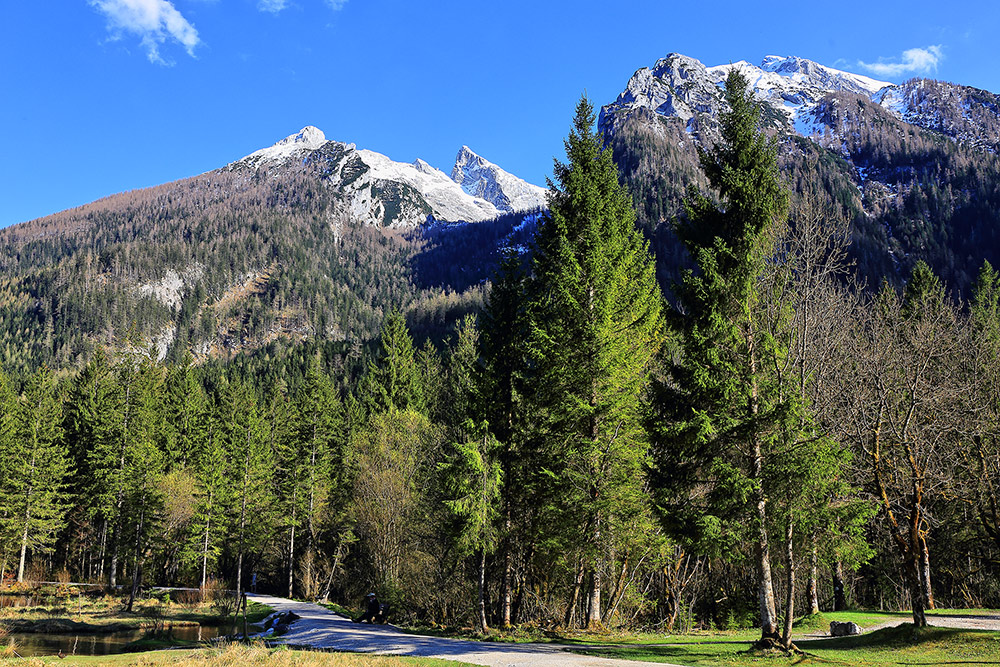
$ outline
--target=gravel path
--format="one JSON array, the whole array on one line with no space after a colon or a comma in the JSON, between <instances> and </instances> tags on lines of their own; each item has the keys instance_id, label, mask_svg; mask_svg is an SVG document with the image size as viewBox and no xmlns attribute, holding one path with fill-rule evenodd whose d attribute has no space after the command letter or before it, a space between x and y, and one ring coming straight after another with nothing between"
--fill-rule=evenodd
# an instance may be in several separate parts
<instances>
[{"instance_id":1,"label":"gravel path","mask_svg":"<svg viewBox=\"0 0 1000 667\"><path fill-rule=\"evenodd\" d=\"M429 657L497 667L679 667L674 665L602 658L569 653L567 647L551 644L518 644L483 642L408 634L390 625L358 624L318 605L265 595L249 594L248 598L279 611L292 611L302 617L291 625L289 631L278 640L284 643L317 649Z\"/></svg>"},{"instance_id":2,"label":"gravel path","mask_svg":"<svg viewBox=\"0 0 1000 667\"><path fill-rule=\"evenodd\" d=\"M965 629L974 629L1000 631L1000 613L992 614L955 614L939 615L931 611L926 613L927 622L931 626ZM864 628L865 633L886 627L892 627L904 622L912 622L912 618L908 616L898 621L891 621L874 626Z\"/></svg>"},{"instance_id":3,"label":"gravel path","mask_svg":"<svg viewBox=\"0 0 1000 667\"><path fill-rule=\"evenodd\" d=\"M277 611L293 611L301 617L279 641L296 646L340 651L430 657L496 667L678 667L665 663L653 663L595 657L568 652L570 647L553 644L520 644L485 642L408 634L391 625L358 624L318 605L251 593L248 597ZM933 626L1000 631L1000 614L935 615L929 612L927 621ZM908 621L901 619L863 628L865 633ZM792 638L793 640L825 638L830 636L824 630Z\"/></svg>"}]
</instances>

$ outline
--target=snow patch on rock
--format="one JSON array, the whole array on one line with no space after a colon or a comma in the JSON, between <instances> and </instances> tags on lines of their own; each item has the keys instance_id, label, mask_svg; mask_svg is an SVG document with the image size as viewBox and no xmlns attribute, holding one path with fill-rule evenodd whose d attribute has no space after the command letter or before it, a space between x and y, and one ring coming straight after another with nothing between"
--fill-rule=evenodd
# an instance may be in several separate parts
<instances>
[{"instance_id":1,"label":"snow patch on rock","mask_svg":"<svg viewBox=\"0 0 1000 667\"><path fill-rule=\"evenodd\" d=\"M474 152L466 146L462 146L457 155L451 178L469 195L486 200L498 209L507 212L519 212L546 207L547 190L531 184L505 171Z\"/></svg>"},{"instance_id":2,"label":"snow patch on rock","mask_svg":"<svg viewBox=\"0 0 1000 667\"><path fill-rule=\"evenodd\" d=\"M321 130L313 126L306 126L298 132L279 141L270 147L259 150L243 158L238 162L248 162L258 167L273 163L279 163L285 161L299 153L315 150L327 142L325 135Z\"/></svg>"},{"instance_id":3,"label":"snow patch on rock","mask_svg":"<svg viewBox=\"0 0 1000 667\"><path fill-rule=\"evenodd\" d=\"M784 125L778 120L771 121L779 128L807 136L816 133L815 118L809 113L825 96L835 92L848 92L871 98L895 87L890 83L824 66L804 58L769 55L764 59L759 67L744 61L709 67L690 57L672 53L657 62L653 68L643 68L635 72L616 102L602 108L600 124L605 129L610 118L621 112L627 113L638 107L644 107L664 116L677 117L689 123L698 115L716 117L723 108L722 90L726 78L734 68L746 77L756 98L768 104L786 119Z\"/></svg>"}]
</instances>

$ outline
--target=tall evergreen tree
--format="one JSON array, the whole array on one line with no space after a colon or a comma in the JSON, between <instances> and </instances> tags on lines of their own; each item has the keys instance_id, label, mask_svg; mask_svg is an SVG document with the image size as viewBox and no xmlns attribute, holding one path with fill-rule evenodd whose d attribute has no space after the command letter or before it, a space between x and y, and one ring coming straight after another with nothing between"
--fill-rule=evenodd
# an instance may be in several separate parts
<instances>
[{"instance_id":1,"label":"tall evergreen tree","mask_svg":"<svg viewBox=\"0 0 1000 667\"><path fill-rule=\"evenodd\" d=\"M252 388L245 384L239 383L225 387L222 399L222 425L229 461L227 482L232 490L227 496L229 503L226 513L229 542L235 553L235 583L237 595L243 592L250 555L258 554L272 527L274 509L273 500L273 452L268 430L268 421Z\"/></svg>"},{"instance_id":2,"label":"tall evergreen tree","mask_svg":"<svg viewBox=\"0 0 1000 667\"><path fill-rule=\"evenodd\" d=\"M17 398L6 375L0 370L0 461L14 461L18 453L15 446L14 433L17 415ZM12 488L5 480L0 480L0 580L2 580L7 571L12 546L16 540L16 532L12 519L15 510L11 494Z\"/></svg>"},{"instance_id":3,"label":"tall evergreen tree","mask_svg":"<svg viewBox=\"0 0 1000 667\"><path fill-rule=\"evenodd\" d=\"M663 299L655 278L655 266L646 241L637 228L630 197L618 181L617 168L594 128L593 106L584 97L577 106L572 130L566 141L567 163L556 161L549 213L543 218L537 234L530 293L527 354L531 368L530 409L539 426L533 436L556 493L550 499L561 523L572 522L565 537L581 557L575 588L579 589L585 569L589 574L588 626L599 626L602 621L602 575L608 547L617 529L644 506L643 476L648 446L640 415L640 400L649 382L651 364L664 335Z\"/></svg>"},{"instance_id":4,"label":"tall evergreen tree","mask_svg":"<svg viewBox=\"0 0 1000 667\"><path fill-rule=\"evenodd\" d=\"M164 416L165 420L164 445L170 463L186 467L203 445L207 432L208 402L204 390L195 373L194 360L190 353L186 353L178 364L169 369L164 390Z\"/></svg>"},{"instance_id":5,"label":"tall evergreen tree","mask_svg":"<svg viewBox=\"0 0 1000 667\"><path fill-rule=\"evenodd\" d=\"M119 412L121 393L115 371L105 351L98 347L90 361L73 381L66 411L66 433L78 474L73 488L81 507L80 512L92 526L94 541L91 551L91 562L96 564L96 568L92 565L90 574L100 580L105 578L115 511L115 471L117 467L115 454L120 448L121 441Z\"/></svg>"},{"instance_id":6,"label":"tall evergreen tree","mask_svg":"<svg viewBox=\"0 0 1000 667\"><path fill-rule=\"evenodd\" d=\"M334 483L338 472L333 469L342 459L344 434L342 404L329 378L319 367L318 361L313 360L307 372L305 382L295 396L295 425L290 453L295 457L290 463L292 472L291 496L294 498L292 516L301 519L291 524L289 586L291 592L293 577L292 563L294 554L294 530L297 524L305 529L302 541L302 568L303 591L308 598L316 595L315 584L319 535L323 518L327 513L332 494L337 490Z\"/></svg>"},{"instance_id":7,"label":"tall evergreen tree","mask_svg":"<svg viewBox=\"0 0 1000 667\"><path fill-rule=\"evenodd\" d=\"M785 219L787 197L778 180L775 144L760 131L761 111L745 78L733 67L725 83L726 112L721 114L721 139L711 152L699 150L700 163L712 187L718 192L719 204L691 188L685 203L685 217L677 226L677 233L698 267L685 272L677 293L685 315L680 321L682 355L672 371L673 382L658 405L670 426L660 437L659 457L660 481L672 489L687 482L689 490L711 478L707 503L692 502L681 508L666 494L660 500L687 532L694 526L702 547L734 539L743 526L752 526L762 637L777 640L777 620L770 565L764 459L770 443L787 433L794 394L782 394L766 364L782 356L781 342L771 336L761 319L759 282L772 249L776 225Z\"/></svg>"},{"instance_id":8,"label":"tall evergreen tree","mask_svg":"<svg viewBox=\"0 0 1000 667\"><path fill-rule=\"evenodd\" d=\"M383 322L376 359L370 363L360 388L361 400L369 415L391 410L411 410L423 412L425 405L412 339L408 331L402 314L396 309L388 314Z\"/></svg>"},{"instance_id":9,"label":"tall evergreen tree","mask_svg":"<svg viewBox=\"0 0 1000 667\"><path fill-rule=\"evenodd\" d=\"M528 464L520 447L524 430L520 427L523 411L519 383L524 371L525 358L523 346L526 338L525 295L525 277L520 256L516 251L507 251L490 287L488 300L478 320L480 331L478 351L481 364L476 375L477 411L487 422L490 432L500 443L502 515L503 528L500 537L503 562L502 566L500 622L503 627L510 627L512 620L514 577L514 555L517 529L529 524L535 508L522 497L524 473Z\"/></svg>"},{"instance_id":10,"label":"tall evergreen tree","mask_svg":"<svg viewBox=\"0 0 1000 667\"><path fill-rule=\"evenodd\" d=\"M70 461L63 437L62 420L62 404L51 372L43 368L32 377L18 403L13 431L14 445L11 458L5 460L5 473L1 493L6 500L10 523L19 546L17 580L23 581L28 553L42 553L52 545L64 524L68 503L66 483L70 468Z\"/></svg>"}]
</instances>

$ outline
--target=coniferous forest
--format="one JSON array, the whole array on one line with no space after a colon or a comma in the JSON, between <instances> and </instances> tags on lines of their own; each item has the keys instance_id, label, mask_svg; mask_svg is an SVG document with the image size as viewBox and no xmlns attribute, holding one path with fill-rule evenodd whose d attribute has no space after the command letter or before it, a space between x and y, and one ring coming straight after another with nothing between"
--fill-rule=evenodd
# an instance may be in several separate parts
<instances>
[{"instance_id":1,"label":"coniferous forest","mask_svg":"<svg viewBox=\"0 0 1000 667\"><path fill-rule=\"evenodd\" d=\"M961 302L925 261L916 261L902 280L859 282L850 218L842 204L790 183L776 142L760 130L761 111L737 68L727 80L718 141L698 152L697 172L661 190L596 132L592 106L581 100L528 254L509 248L489 284L462 284L463 296L439 292L403 312L376 307L401 295L398 277L346 271L362 263L347 250L295 261L327 263L326 282L295 287L291 270L253 277L287 313L281 327L304 333L297 344L216 360L178 351L164 357L141 336L85 354L79 336L52 341L52 327L37 332L35 349L15 350L0 389L0 577L39 581L58 575L137 592L148 586L222 586L353 604L371 589L392 605L397 619L480 627L517 625L666 628L758 626L763 636L788 646L794 615L849 606L910 610L919 627L928 608L1000 607L1000 274L985 262ZM232 212L203 192L210 215L239 232L196 259L206 266L245 251L267 259L271 247L243 224L259 193L250 186ZM19 329L70 315L82 331L101 307L101 272L83 273L94 280L72 304L39 299L38 318L8 323ZM356 245L381 258L404 251L379 231L354 230ZM411 264L430 287L462 281L428 255ZM683 204L667 241L642 223L664 213L671 197ZM288 238L311 239L329 231L289 215ZM126 266L114 252L87 253L81 268ZM276 316L262 307L260 317L232 324L231 333L269 328ZM378 332L370 342L329 334L353 326ZM184 311L182 331L196 333L207 314ZM55 235L15 259L26 266L54 243ZM620 180L656 192L662 199L634 198ZM211 277L221 285L245 278L234 260L229 274ZM144 256L139 231L122 251ZM14 318L12 298L0 303L0 316ZM460 238L438 230L437 248ZM287 197L312 197L305 181ZM948 275L977 271L951 263ZM677 255L668 271L661 249Z\"/></svg>"}]
</instances>

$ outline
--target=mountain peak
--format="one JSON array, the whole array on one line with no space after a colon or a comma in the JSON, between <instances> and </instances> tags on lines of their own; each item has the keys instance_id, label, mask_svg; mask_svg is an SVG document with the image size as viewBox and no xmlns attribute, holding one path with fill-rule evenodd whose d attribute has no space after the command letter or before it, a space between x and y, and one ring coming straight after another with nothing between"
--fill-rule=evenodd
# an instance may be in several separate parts
<instances>
[{"instance_id":1,"label":"mountain peak","mask_svg":"<svg viewBox=\"0 0 1000 667\"><path fill-rule=\"evenodd\" d=\"M775 112L765 120L776 129L787 131L808 132L811 127L808 116L818 103L828 94L847 92L870 98L880 91L893 87L890 83L839 70L796 56L767 55L759 67L745 60L709 67L693 58L672 52L657 61L652 68L641 68L634 73L625 89L614 103L602 108L599 121L602 132L613 128L618 118L626 118L636 109L643 108L665 117L674 117L684 121L689 132L700 126L702 118L715 118L724 105L721 92L725 79L732 70L739 71L748 81L757 99L768 104Z\"/></svg>"},{"instance_id":2,"label":"mountain peak","mask_svg":"<svg viewBox=\"0 0 1000 667\"><path fill-rule=\"evenodd\" d=\"M464 144L457 154L451 177L467 194L487 200L501 211L521 211L545 207L546 203L546 193L544 189L526 182L507 172L477 154Z\"/></svg>"},{"instance_id":3,"label":"mountain peak","mask_svg":"<svg viewBox=\"0 0 1000 667\"><path fill-rule=\"evenodd\" d=\"M327 141L323 131L312 125L303 127L298 133L293 134L278 142L274 146L290 145L295 144L303 144L303 147L314 148L318 147Z\"/></svg>"},{"instance_id":4,"label":"mountain peak","mask_svg":"<svg viewBox=\"0 0 1000 667\"><path fill-rule=\"evenodd\" d=\"M267 163L283 162L296 153L302 151L312 151L326 144L327 140L323 131L314 126L305 126L298 132L288 136L269 147L254 152L241 159L240 162L248 162L257 167Z\"/></svg>"}]
</instances>

